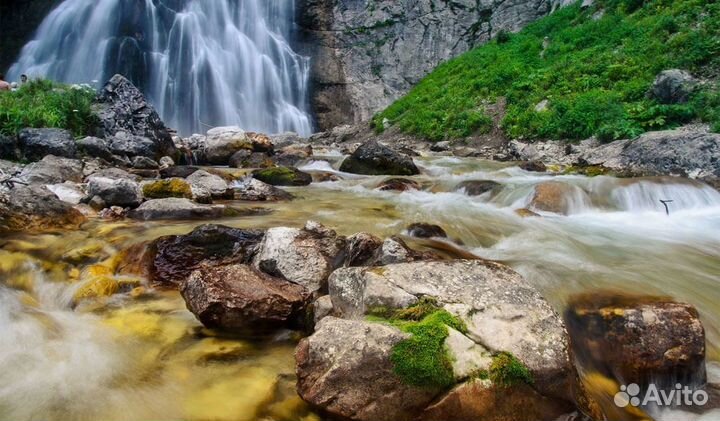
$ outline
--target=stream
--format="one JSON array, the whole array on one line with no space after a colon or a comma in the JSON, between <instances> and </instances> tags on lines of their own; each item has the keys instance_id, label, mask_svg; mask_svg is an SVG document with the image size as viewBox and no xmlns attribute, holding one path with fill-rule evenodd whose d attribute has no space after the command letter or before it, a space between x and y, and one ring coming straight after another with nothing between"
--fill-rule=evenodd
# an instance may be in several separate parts
<instances>
[{"instance_id":1,"label":"stream","mask_svg":"<svg viewBox=\"0 0 720 421\"><path fill-rule=\"evenodd\" d=\"M706 330L708 363L720 361L720 192L689 180L665 178L619 179L604 176L554 175L526 172L513 164L449 157L416 158L423 175L414 178L424 186L422 191L391 192L374 190L385 177L368 177L339 173L336 169L342 158L339 154L307 161L299 167L306 172L336 173L343 179L287 189L297 196L293 201L258 205L274 212L247 217L187 222L90 221L78 232L48 232L40 235L17 234L0 240L0 420L118 421L123 420L277 420L320 420L296 395L293 352L299 335L288 331L257 338L227 336L204 328L187 309L178 292L153 291L140 279L121 279L136 288L103 301L85 300L75 307L73 299L81 278L100 263L110 265L118 252L132 245L164 235L188 233L194 226L212 222L240 228L299 227L311 218L347 236L365 230L383 238L401 233L412 222L436 223L446 230L450 239L478 256L507 263L535 285L560 313L573 294L600 289L620 292L662 295L697 306ZM542 213L542 217L523 218L514 211L528 206L535 184L551 180L579 186L566 215ZM471 197L453 188L463 180L495 180L504 186L499 193ZM656 418L666 421L694 419L670 411ZM92 251L79 263L77 249ZM703 420L719 419L718 412L702 416ZM667 214L661 200L671 200Z\"/></svg>"}]
</instances>

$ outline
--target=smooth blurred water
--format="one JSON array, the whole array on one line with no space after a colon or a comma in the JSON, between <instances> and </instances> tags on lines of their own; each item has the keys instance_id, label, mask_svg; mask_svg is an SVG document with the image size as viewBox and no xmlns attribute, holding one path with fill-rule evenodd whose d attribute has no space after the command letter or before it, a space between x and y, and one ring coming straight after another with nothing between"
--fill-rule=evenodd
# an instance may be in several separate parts
<instances>
[{"instance_id":1,"label":"smooth blurred water","mask_svg":"<svg viewBox=\"0 0 720 421\"><path fill-rule=\"evenodd\" d=\"M308 105L309 58L296 54L290 44L293 38L295 5L293 0L65 0L44 19L33 40L24 47L18 60L9 71L9 80L17 80L21 74L72 83L104 82L116 73L123 74L139 86L150 99L165 122L182 134L203 133L213 126L239 125L246 130L270 133L294 131L307 137L312 131Z\"/></svg>"}]
</instances>

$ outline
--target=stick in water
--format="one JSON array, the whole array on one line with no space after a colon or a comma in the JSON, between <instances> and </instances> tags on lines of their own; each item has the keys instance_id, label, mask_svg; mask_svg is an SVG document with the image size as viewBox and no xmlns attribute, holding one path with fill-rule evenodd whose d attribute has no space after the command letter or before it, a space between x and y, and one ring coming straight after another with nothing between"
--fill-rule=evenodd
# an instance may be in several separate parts
<instances>
[{"instance_id":1,"label":"stick in water","mask_svg":"<svg viewBox=\"0 0 720 421\"><path fill-rule=\"evenodd\" d=\"M666 213L668 216L670 215L669 210L668 203L672 203L674 201L672 200L664 200L660 199L659 201L664 205L666 212Z\"/></svg>"}]
</instances>

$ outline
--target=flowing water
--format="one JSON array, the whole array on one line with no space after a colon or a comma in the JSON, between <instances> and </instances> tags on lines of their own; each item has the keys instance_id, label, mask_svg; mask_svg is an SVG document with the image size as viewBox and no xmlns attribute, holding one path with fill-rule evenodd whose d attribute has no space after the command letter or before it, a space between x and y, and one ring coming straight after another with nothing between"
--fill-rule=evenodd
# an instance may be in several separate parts
<instances>
[{"instance_id":1,"label":"flowing water","mask_svg":"<svg viewBox=\"0 0 720 421\"><path fill-rule=\"evenodd\" d=\"M24 47L18 60L9 71L9 80L18 80L21 74L71 83L103 82L116 73L125 75L144 91L167 124L185 135L205 132L208 128L226 125L238 125L247 130L271 133L294 131L306 137L311 131L311 120L307 109L310 60L294 52L290 44L293 38L295 5L292 0L65 0L44 19L33 40Z\"/></svg>"},{"instance_id":2,"label":"flowing water","mask_svg":"<svg viewBox=\"0 0 720 421\"><path fill-rule=\"evenodd\" d=\"M111 268L119 250L162 235L186 233L202 222L94 222L87 223L81 231L14 236L0 240L0 272L4 286L0 293L0 419L25 420L305 420L319 419L294 394L293 348L298 339L291 331L260 338L229 337L204 329L185 308L179 293L144 290L117 294L105 301L85 301L75 308L72 297L80 282L101 264ZM454 241L479 256L505 262L523 274L561 312L572 294L600 289L670 296L697 306L707 332L708 361L720 361L720 193L706 186L686 180L665 178L617 179L609 177L557 176L526 172L513 165L459 158L430 158L417 160L425 175L415 177L424 187L422 191L388 192L373 190L383 177L364 177L338 173L338 157L304 163L303 169L310 172L335 172L345 179L291 189L297 197L293 202L264 204L273 213L221 221L235 227L301 226L312 218L346 235L365 230L384 237L401 233L408 224L419 221L440 224ZM521 218L514 210L526 207L536 184L551 180L576 186L567 215L543 213L542 217ZM497 194L472 197L453 190L460 181L489 178L504 185ZM694 415L670 411L656 416L663 421L686 421L699 419ZM80 263L75 256L78 248L89 251L87 261ZM132 287L145 284L145 279L121 279ZM717 420L720 414L710 411L701 420ZM671 199L668 216L659 199Z\"/></svg>"}]
</instances>

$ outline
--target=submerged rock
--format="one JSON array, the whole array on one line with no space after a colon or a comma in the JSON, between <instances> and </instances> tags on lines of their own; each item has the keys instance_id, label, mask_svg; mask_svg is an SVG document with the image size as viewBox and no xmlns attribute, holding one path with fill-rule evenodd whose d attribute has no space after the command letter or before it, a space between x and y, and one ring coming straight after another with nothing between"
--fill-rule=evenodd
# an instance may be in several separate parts
<instances>
[{"instance_id":1,"label":"submerged rock","mask_svg":"<svg viewBox=\"0 0 720 421\"><path fill-rule=\"evenodd\" d=\"M414 180L402 178L391 178L385 180L378 185L376 189L383 191L400 191L419 190L423 189L420 183Z\"/></svg>"},{"instance_id":2,"label":"submerged rock","mask_svg":"<svg viewBox=\"0 0 720 421\"><path fill-rule=\"evenodd\" d=\"M245 264L232 264L223 266L201 267L191 273L187 281L182 284L180 290L189 310L207 327L232 330L249 331L263 331L276 328L289 328L301 326L307 299L306 290L301 286L282 279L272 277Z\"/></svg>"},{"instance_id":3,"label":"submerged rock","mask_svg":"<svg viewBox=\"0 0 720 421\"><path fill-rule=\"evenodd\" d=\"M87 219L69 204L60 200L56 195L43 186L37 185L24 186L20 185L10 190L0 188L0 232L14 231L33 232L59 228L68 229L76 229Z\"/></svg>"},{"instance_id":4,"label":"submerged rock","mask_svg":"<svg viewBox=\"0 0 720 421\"><path fill-rule=\"evenodd\" d=\"M544 182L535 186L534 193L529 206L531 209L562 214L567 214L579 207L585 206L589 203L589 199L586 193L580 188L573 185L557 182Z\"/></svg>"},{"instance_id":5,"label":"submerged rock","mask_svg":"<svg viewBox=\"0 0 720 421\"><path fill-rule=\"evenodd\" d=\"M495 191L499 190L503 186L499 183L491 180L467 180L458 184L455 188L456 191L464 191L466 195L473 196L478 196L486 193Z\"/></svg>"},{"instance_id":6,"label":"submerged rock","mask_svg":"<svg viewBox=\"0 0 720 421\"><path fill-rule=\"evenodd\" d=\"M435 237L440 238L447 238L447 234L443 228L437 225L430 224L424 223L413 223L407 227L407 231L409 236L420 238L431 238Z\"/></svg>"},{"instance_id":7,"label":"submerged rock","mask_svg":"<svg viewBox=\"0 0 720 421\"><path fill-rule=\"evenodd\" d=\"M368 141L360 146L353 154L344 160L340 168L340 171L358 174L371 175L394 175L409 176L419 174L419 171L410 157L400 154L385 146L375 141Z\"/></svg>"},{"instance_id":8,"label":"submerged rock","mask_svg":"<svg viewBox=\"0 0 720 421\"><path fill-rule=\"evenodd\" d=\"M45 128L34 129L28 128L20 131L18 135L18 143L24 157L27 161L39 161L47 155L54 155L60 157L71 158L75 158L77 151L76 144L71 132L63 129Z\"/></svg>"},{"instance_id":9,"label":"submerged rock","mask_svg":"<svg viewBox=\"0 0 720 421\"><path fill-rule=\"evenodd\" d=\"M312 183L312 176L295 168L287 167L275 167L256 171L253 173L253 177L261 181L274 186L305 186Z\"/></svg>"}]
</instances>

